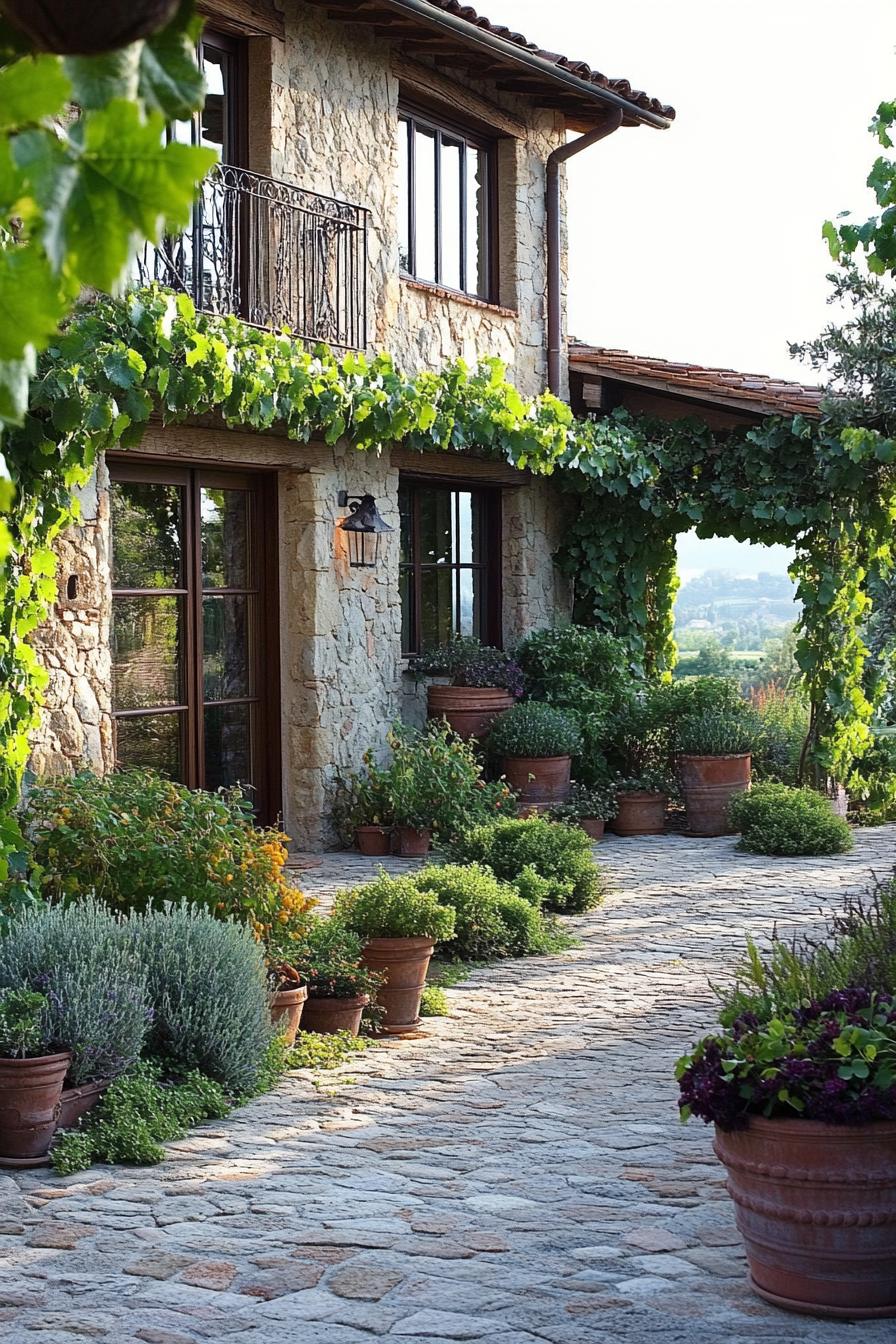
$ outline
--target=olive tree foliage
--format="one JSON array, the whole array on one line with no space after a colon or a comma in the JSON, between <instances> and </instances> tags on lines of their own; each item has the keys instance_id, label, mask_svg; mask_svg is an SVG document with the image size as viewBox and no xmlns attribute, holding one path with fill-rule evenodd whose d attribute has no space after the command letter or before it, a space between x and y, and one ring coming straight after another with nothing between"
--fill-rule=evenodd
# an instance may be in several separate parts
<instances>
[{"instance_id":1,"label":"olive tree foliage","mask_svg":"<svg viewBox=\"0 0 896 1344\"><path fill-rule=\"evenodd\" d=\"M873 191L881 212L860 224L845 222L839 225L829 220L823 225L823 234L834 260L840 262L858 252L864 253L869 271L876 275L892 275L896 270L896 159L882 154L875 159L865 184ZM880 103L869 128L883 148L889 150L895 147L891 132L896 120L896 99ZM849 211L840 213L839 219L849 221Z\"/></svg>"}]
</instances>

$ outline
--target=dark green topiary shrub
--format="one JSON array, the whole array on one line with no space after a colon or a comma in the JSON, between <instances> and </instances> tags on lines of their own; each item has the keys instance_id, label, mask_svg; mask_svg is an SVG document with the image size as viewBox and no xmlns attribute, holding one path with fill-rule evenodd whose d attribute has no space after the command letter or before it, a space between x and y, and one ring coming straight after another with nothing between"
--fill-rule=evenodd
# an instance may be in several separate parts
<instances>
[{"instance_id":1,"label":"dark green topiary shrub","mask_svg":"<svg viewBox=\"0 0 896 1344\"><path fill-rule=\"evenodd\" d=\"M561 913L579 913L598 904L603 893L600 873L592 858L589 839L580 828L537 818L502 821L474 828L449 847L447 857L458 863L481 863L490 868L498 878L515 886L520 894L534 905Z\"/></svg>"},{"instance_id":2,"label":"dark green topiary shrub","mask_svg":"<svg viewBox=\"0 0 896 1344\"><path fill-rule=\"evenodd\" d=\"M741 847L752 852L783 856L840 854L852 849L853 839L851 829L842 818L835 816L825 798L809 789L799 789L773 783L765 783L735 797L729 806L729 816L732 826L741 832Z\"/></svg>"},{"instance_id":3,"label":"dark green topiary shrub","mask_svg":"<svg viewBox=\"0 0 896 1344\"><path fill-rule=\"evenodd\" d=\"M551 950L551 934L538 908L521 898L512 887L498 880L490 869L474 863L466 865L429 866L414 876L414 881L420 890L432 893L441 904L451 907L455 914L454 937L444 945L443 952L463 960L488 960L494 958L525 956Z\"/></svg>"},{"instance_id":4,"label":"dark green topiary shrub","mask_svg":"<svg viewBox=\"0 0 896 1344\"><path fill-rule=\"evenodd\" d=\"M197 1070L222 1085L232 1097L252 1093L257 1084L272 1033L265 963L261 946L244 925L217 920L208 912L195 906L179 905L130 917L128 924L136 950L145 967L153 1018L146 1047L177 1075Z\"/></svg>"}]
</instances>

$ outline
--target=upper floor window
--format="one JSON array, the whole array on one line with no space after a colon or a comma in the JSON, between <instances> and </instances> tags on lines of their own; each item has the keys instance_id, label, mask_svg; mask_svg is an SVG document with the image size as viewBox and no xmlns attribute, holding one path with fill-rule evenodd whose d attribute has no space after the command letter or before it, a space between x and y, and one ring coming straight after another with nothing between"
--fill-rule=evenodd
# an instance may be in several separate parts
<instances>
[{"instance_id":1,"label":"upper floor window","mask_svg":"<svg viewBox=\"0 0 896 1344\"><path fill-rule=\"evenodd\" d=\"M493 275L496 212L494 206L495 142L448 126L427 115L406 109L400 111L399 167L400 175L400 264L402 273L417 280L438 284L491 302L497 298Z\"/></svg>"},{"instance_id":2,"label":"upper floor window","mask_svg":"<svg viewBox=\"0 0 896 1344\"><path fill-rule=\"evenodd\" d=\"M206 31L198 44L197 59L206 81L206 94L203 108L188 121L173 122L169 127L169 138L181 143L196 144L216 149L223 164L245 167L246 109L245 87L246 43L227 35Z\"/></svg>"},{"instance_id":3,"label":"upper floor window","mask_svg":"<svg viewBox=\"0 0 896 1344\"><path fill-rule=\"evenodd\" d=\"M402 478L399 491L401 530L400 580L402 611L402 652L406 654L419 653L460 635L473 636L488 644L501 644L500 586L501 556L500 491L486 488L461 488L448 484Z\"/></svg>"}]
</instances>

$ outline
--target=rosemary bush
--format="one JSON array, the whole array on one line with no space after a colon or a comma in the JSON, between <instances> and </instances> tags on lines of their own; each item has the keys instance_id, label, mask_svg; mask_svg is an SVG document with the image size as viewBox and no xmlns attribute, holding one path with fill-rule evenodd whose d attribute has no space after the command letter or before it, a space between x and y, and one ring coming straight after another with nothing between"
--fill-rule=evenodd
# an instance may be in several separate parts
<instances>
[{"instance_id":1,"label":"rosemary bush","mask_svg":"<svg viewBox=\"0 0 896 1344\"><path fill-rule=\"evenodd\" d=\"M199 906L172 905L130 917L129 924L133 947L144 964L154 1013L147 1049L178 1073L198 1070L222 1085L231 1096L251 1094L256 1084L272 1032L263 951L246 926L218 920Z\"/></svg>"},{"instance_id":2,"label":"rosemary bush","mask_svg":"<svg viewBox=\"0 0 896 1344\"><path fill-rule=\"evenodd\" d=\"M576 719L571 713L537 701L526 701L508 710L496 720L489 737L489 751L497 757L549 758L578 754L582 747L582 736Z\"/></svg>"},{"instance_id":3,"label":"rosemary bush","mask_svg":"<svg viewBox=\"0 0 896 1344\"><path fill-rule=\"evenodd\" d=\"M0 943L0 987L26 987L47 997L42 1026L46 1039L58 1049L70 1050L73 1057L67 1080L74 1086L96 1079L115 1077L130 1067L140 1055L152 1018L145 965L121 921L95 900L89 899L72 905L36 906L12 921Z\"/></svg>"}]
</instances>

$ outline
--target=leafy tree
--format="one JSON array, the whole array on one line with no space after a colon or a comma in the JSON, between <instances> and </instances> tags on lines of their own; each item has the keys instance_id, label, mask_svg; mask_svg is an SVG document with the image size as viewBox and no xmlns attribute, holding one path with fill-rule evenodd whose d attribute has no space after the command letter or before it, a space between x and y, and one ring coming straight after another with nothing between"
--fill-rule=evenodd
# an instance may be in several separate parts
<instances>
[{"instance_id":1,"label":"leafy tree","mask_svg":"<svg viewBox=\"0 0 896 1344\"><path fill-rule=\"evenodd\" d=\"M822 231L835 261L842 261L860 249L864 252L869 270L878 276L896 272L896 160L882 155L875 160L866 182L874 193L882 214L873 216L862 224L844 223L838 227L833 221L826 221ZM896 119L896 101L884 101L879 106L869 127L883 148L892 149L894 143L890 133ZM850 212L843 212L838 218L848 218Z\"/></svg>"}]
</instances>

